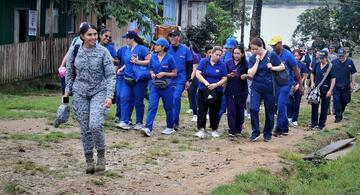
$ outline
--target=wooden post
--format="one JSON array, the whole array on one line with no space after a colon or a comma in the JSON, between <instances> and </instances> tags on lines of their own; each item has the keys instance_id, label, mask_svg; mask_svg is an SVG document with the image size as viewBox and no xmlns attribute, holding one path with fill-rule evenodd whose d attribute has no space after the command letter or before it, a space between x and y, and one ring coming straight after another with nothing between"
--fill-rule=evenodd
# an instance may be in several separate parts
<instances>
[{"instance_id":1,"label":"wooden post","mask_svg":"<svg viewBox=\"0 0 360 195\"><path fill-rule=\"evenodd\" d=\"M41 0L37 0L37 7L36 5L37 13L37 31L36 38L39 39L40 39L40 29L41 25L40 23L41 19L40 15L41 17Z\"/></svg>"},{"instance_id":2,"label":"wooden post","mask_svg":"<svg viewBox=\"0 0 360 195\"><path fill-rule=\"evenodd\" d=\"M50 0L50 4L49 11L50 9L49 16L50 16L49 20L50 18L49 23L49 35L50 39L53 38L54 21L53 13L54 7L54 0Z\"/></svg>"}]
</instances>

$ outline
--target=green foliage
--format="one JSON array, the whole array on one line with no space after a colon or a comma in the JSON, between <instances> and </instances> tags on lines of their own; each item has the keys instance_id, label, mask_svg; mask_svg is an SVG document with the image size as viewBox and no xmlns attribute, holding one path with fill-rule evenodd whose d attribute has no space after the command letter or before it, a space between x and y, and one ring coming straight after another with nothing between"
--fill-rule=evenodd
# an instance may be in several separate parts
<instances>
[{"instance_id":1,"label":"green foliage","mask_svg":"<svg viewBox=\"0 0 360 195\"><path fill-rule=\"evenodd\" d=\"M229 11L224 10L213 2L210 2L207 7L207 12L204 20L200 26L195 26L187 28L186 34L188 39L194 41L197 45L201 46L205 46L207 44L211 44L222 45L228 37L232 36L236 30L235 22L232 16Z\"/></svg>"},{"instance_id":2,"label":"green foliage","mask_svg":"<svg viewBox=\"0 0 360 195\"><path fill-rule=\"evenodd\" d=\"M10 194L21 194L26 192L26 190L22 185L17 183L18 182L12 181L14 182L9 182L5 184L4 188L4 192Z\"/></svg>"},{"instance_id":3,"label":"green foliage","mask_svg":"<svg viewBox=\"0 0 360 195\"><path fill-rule=\"evenodd\" d=\"M52 131L54 132L46 133L25 133L21 132L17 133L13 133L11 134L7 137L5 138L16 140L26 140L33 141L41 143L47 142L51 142L58 143L64 140L73 139L80 139L80 135L79 132L72 132L66 133L58 131Z\"/></svg>"},{"instance_id":4,"label":"green foliage","mask_svg":"<svg viewBox=\"0 0 360 195\"><path fill-rule=\"evenodd\" d=\"M356 42L360 41L359 37L360 33L360 12L358 11L360 7L360 0L344 1L339 0L336 4L336 6L329 6L329 5L316 8L317 9L307 9L305 12L298 16L298 26L294 32L293 37L297 37L304 40L312 39L315 37L319 37L327 42L337 42L342 39L346 39L350 41Z\"/></svg>"},{"instance_id":5,"label":"green foliage","mask_svg":"<svg viewBox=\"0 0 360 195\"><path fill-rule=\"evenodd\" d=\"M15 173L26 174L34 175L37 173L41 173L45 175L49 174L49 168L47 165L43 166L44 165L38 165L36 164L32 161L18 161L15 166L15 170L14 171Z\"/></svg>"},{"instance_id":6,"label":"green foliage","mask_svg":"<svg viewBox=\"0 0 360 195\"><path fill-rule=\"evenodd\" d=\"M91 13L95 13L97 17L102 18L107 18L114 17L118 23L118 26L121 27L125 26L134 21L140 26L140 30L144 30L145 33L150 33L153 24L161 24L165 19L161 17L157 14L157 10L163 8L152 0L122 0L110 1L88 0L75 0L71 12L77 14L82 10L83 10L85 17Z\"/></svg>"}]
</instances>

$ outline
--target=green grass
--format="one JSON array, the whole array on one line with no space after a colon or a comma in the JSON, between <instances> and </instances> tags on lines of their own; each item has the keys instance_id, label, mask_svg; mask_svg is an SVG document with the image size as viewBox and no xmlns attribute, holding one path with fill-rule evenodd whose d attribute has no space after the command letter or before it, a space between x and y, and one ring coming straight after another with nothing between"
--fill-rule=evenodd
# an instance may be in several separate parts
<instances>
[{"instance_id":1,"label":"green grass","mask_svg":"<svg viewBox=\"0 0 360 195\"><path fill-rule=\"evenodd\" d=\"M108 147L111 149L115 149L113 148L121 149L128 148L126 149L131 149L132 147L129 142L120 142L113 144Z\"/></svg>"},{"instance_id":2,"label":"green grass","mask_svg":"<svg viewBox=\"0 0 360 195\"><path fill-rule=\"evenodd\" d=\"M11 181L13 182L9 182L5 184L4 188L4 192L8 194L21 194L26 192L26 190L22 185L15 181Z\"/></svg>"},{"instance_id":3,"label":"green grass","mask_svg":"<svg viewBox=\"0 0 360 195\"><path fill-rule=\"evenodd\" d=\"M171 153L170 149L166 146L155 146L150 148L145 152L144 157L145 155L145 164L152 164L157 165L160 157L167 157L171 155Z\"/></svg>"},{"instance_id":4,"label":"green grass","mask_svg":"<svg viewBox=\"0 0 360 195\"><path fill-rule=\"evenodd\" d=\"M43 175L48 175L49 173L49 167L46 165L38 165L32 161L25 160L27 161L18 161L15 166L14 171L15 173L26 174L35 175L38 173L45 174Z\"/></svg>"},{"instance_id":5,"label":"green grass","mask_svg":"<svg viewBox=\"0 0 360 195\"><path fill-rule=\"evenodd\" d=\"M290 166L285 166L282 172L276 175L268 171L262 169L252 172L239 175L232 184L223 185L213 190L212 195L239 194L288 194L292 195L305 194L315 195L322 194L360 194L360 182L359 178L360 172L360 145L357 144L351 153L342 158L332 161L322 161L320 164L302 160L303 154L290 151L283 151L280 155L281 158L290 161ZM360 93L358 92L353 94L352 99L352 103L348 105L345 117L350 119L344 120L343 124L340 128L328 129L314 133L313 135L306 137L304 141L297 145L299 151L305 154L311 152L324 146L330 142L344 138L353 137L360 138L360 120L358 119L360 115L359 106L360 108ZM300 116L300 123L305 122L310 115L309 111L306 107L301 111L303 112ZM356 82L360 82L359 77Z\"/></svg>"},{"instance_id":6,"label":"green grass","mask_svg":"<svg viewBox=\"0 0 360 195\"><path fill-rule=\"evenodd\" d=\"M65 140L74 139L79 139L80 137L80 133L78 132L72 132L66 133L58 131L51 131L53 132L45 133L23 133L25 132L12 133L4 137L1 138L3 139L22 140L27 140L42 143L47 142L51 142L58 143Z\"/></svg>"}]
</instances>

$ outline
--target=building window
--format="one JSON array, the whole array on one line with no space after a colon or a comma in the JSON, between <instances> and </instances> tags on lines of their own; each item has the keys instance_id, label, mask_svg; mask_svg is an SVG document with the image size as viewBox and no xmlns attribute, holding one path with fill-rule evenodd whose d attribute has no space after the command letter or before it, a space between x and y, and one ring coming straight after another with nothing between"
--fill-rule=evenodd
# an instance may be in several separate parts
<instances>
[{"instance_id":1,"label":"building window","mask_svg":"<svg viewBox=\"0 0 360 195\"><path fill-rule=\"evenodd\" d=\"M50 9L48 9L50 8L46 9L46 13L45 28L45 34L49 34L50 28L49 24L52 19L53 23L53 33L58 33L58 24L59 16L59 12L58 8L54 8L53 10L53 14L52 15L54 16L50 16Z\"/></svg>"}]
</instances>

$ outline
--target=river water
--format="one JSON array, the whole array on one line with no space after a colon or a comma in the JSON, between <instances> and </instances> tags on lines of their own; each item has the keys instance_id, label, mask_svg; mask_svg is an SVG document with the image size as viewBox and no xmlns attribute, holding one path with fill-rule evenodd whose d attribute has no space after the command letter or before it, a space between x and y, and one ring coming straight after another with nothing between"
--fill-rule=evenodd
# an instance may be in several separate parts
<instances>
[{"instance_id":1,"label":"river water","mask_svg":"<svg viewBox=\"0 0 360 195\"><path fill-rule=\"evenodd\" d=\"M273 35L281 35L283 38L283 43L291 46L292 44L291 39L292 35L298 24L297 17L303 12L307 9L316 8L316 6L312 5L306 6L300 5L302 6L276 6L264 5L262 10L261 31L261 36L268 45ZM249 42L250 29L250 25L245 27L245 35L244 39L245 43L245 46L247 46ZM240 41L240 29L234 34Z\"/></svg>"}]
</instances>

